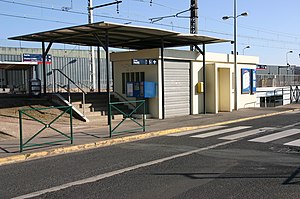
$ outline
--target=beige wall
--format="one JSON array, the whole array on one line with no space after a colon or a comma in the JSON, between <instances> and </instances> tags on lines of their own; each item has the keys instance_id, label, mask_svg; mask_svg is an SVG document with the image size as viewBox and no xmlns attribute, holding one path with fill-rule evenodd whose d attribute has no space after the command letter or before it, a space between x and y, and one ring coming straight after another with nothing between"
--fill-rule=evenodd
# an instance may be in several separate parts
<instances>
[{"instance_id":1,"label":"beige wall","mask_svg":"<svg viewBox=\"0 0 300 199\"><path fill-rule=\"evenodd\" d=\"M218 111L217 102L217 75L216 75L217 73L215 64L209 64L207 65L206 66L206 112L211 113L217 113Z\"/></svg>"}]
</instances>

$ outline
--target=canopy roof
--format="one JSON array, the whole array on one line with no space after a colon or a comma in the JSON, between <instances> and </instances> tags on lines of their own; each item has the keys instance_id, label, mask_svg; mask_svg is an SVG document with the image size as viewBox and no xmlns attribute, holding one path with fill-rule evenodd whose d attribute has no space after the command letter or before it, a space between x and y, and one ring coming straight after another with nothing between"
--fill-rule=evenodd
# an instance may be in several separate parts
<instances>
[{"instance_id":1,"label":"canopy roof","mask_svg":"<svg viewBox=\"0 0 300 199\"><path fill-rule=\"evenodd\" d=\"M0 69L13 70L28 69L38 64L37 62L8 62L8 61L6 62L0 61Z\"/></svg>"},{"instance_id":2,"label":"canopy roof","mask_svg":"<svg viewBox=\"0 0 300 199\"><path fill-rule=\"evenodd\" d=\"M9 39L18 40L42 42L64 43L68 44L90 46L101 46L101 42L105 44L106 38L106 33L108 33L109 43L109 47L117 48L138 49L160 48L162 39L164 42L164 47L176 47L193 45L217 43L224 42L228 42L229 40L222 39L196 34L180 34L182 33L162 29L145 27L112 23L102 22L80 25L42 32L19 36L9 38Z\"/></svg>"}]
</instances>

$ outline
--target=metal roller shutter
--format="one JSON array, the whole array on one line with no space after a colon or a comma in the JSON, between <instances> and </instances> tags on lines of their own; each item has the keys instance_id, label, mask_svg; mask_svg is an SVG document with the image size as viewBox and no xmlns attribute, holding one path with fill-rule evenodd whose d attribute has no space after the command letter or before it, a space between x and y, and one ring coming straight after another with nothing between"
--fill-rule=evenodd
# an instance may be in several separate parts
<instances>
[{"instance_id":1,"label":"metal roller shutter","mask_svg":"<svg viewBox=\"0 0 300 199\"><path fill-rule=\"evenodd\" d=\"M165 118L169 118L171 117L189 115L190 113L190 62L167 61L165 61L164 66L164 82L165 104Z\"/></svg>"}]
</instances>

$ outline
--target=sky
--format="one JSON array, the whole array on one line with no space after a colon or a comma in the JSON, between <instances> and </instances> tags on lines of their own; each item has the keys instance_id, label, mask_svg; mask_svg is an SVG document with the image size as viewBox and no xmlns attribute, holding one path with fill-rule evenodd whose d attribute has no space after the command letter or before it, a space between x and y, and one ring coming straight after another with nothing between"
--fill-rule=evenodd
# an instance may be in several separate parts
<instances>
[{"instance_id":1,"label":"sky","mask_svg":"<svg viewBox=\"0 0 300 199\"><path fill-rule=\"evenodd\" d=\"M237 14L248 12L249 16L245 17L238 17L237 21L238 23L237 45L238 53L253 56L258 56L260 59L260 64L279 65L284 65L288 64L300 66L300 28L298 20L300 17L300 0L287 0L283 1L275 0L237 0ZM0 47L21 47L25 48L34 47L41 47L40 43L7 40L10 37L27 34L83 24L87 23L88 19L87 8L88 4L88 0L0 0ZM189 16L189 12L186 12L181 15L183 18L167 18L151 24L150 18L172 15L190 9L190 0L122 0L117 11L117 5L100 8L94 10L94 22L104 21L118 23L129 23L133 25L145 26L177 31L184 33L189 33L189 18L184 18ZM233 40L233 20L222 20L223 16L233 16L233 4L234 0L198 0L198 12L199 16L198 29L199 34ZM219 44L207 45L206 50L210 52L225 53L230 53L233 49L233 45L229 43ZM92 0L94 6L117 1L115 0ZM83 47L76 46L56 45L51 48L60 48L83 49ZM244 48L249 45L251 48Z\"/></svg>"}]
</instances>

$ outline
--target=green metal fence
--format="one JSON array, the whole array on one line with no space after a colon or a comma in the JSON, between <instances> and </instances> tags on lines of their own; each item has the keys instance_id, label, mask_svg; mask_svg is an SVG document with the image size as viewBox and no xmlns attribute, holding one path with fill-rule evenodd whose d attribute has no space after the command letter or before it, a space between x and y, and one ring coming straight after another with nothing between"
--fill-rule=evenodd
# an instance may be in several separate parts
<instances>
[{"instance_id":1,"label":"green metal fence","mask_svg":"<svg viewBox=\"0 0 300 199\"><path fill-rule=\"evenodd\" d=\"M22 152L24 148L28 148L30 147L48 145L63 142L70 141L71 144L73 144L73 133L72 112L72 106L62 106L58 107L37 108L20 109L19 112L20 142L20 152ZM31 137L27 140L23 142L23 115L24 115L37 122L43 125L43 128L41 129L37 132ZM66 139L53 141L36 144L31 144L30 142L39 135L47 129L51 129L56 132L68 139ZM46 111L52 109L57 109L62 110L62 112L49 122L42 121L42 120L36 117L27 112ZM67 133L64 133L53 126L54 123L66 113L70 113L69 114L70 132L68 133L71 135L67 135Z\"/></svg>"},{"instance_id":2,"label":"green metal fence","mask_svg":"<svg viewBox=\"0 0 300 199\"><path fill-rule=\"evenodd\" d=\"M113 112L115 110L123 115L123 119L114 127L112 127L112 123L110 123L109 128L109 135L111 138L113 134L121 133L126 132L130 132L142 130L144 133L145 131L145 107L145 100L137 100L137 101L117 102L112 102L109 104L110 120L112 122ZM129 129L117 131L117 129L128 119L130 120L134 123L138 125L138 128ZM126 105L128 104L133 105L131 104L136 104L136 105L133 110L132 110L128 113L126 113L118 107L116 106L121 105ZM132 115L136 113L138 114L142 114L142 123L138 122Z\"/></svg>"}]
</instances>

